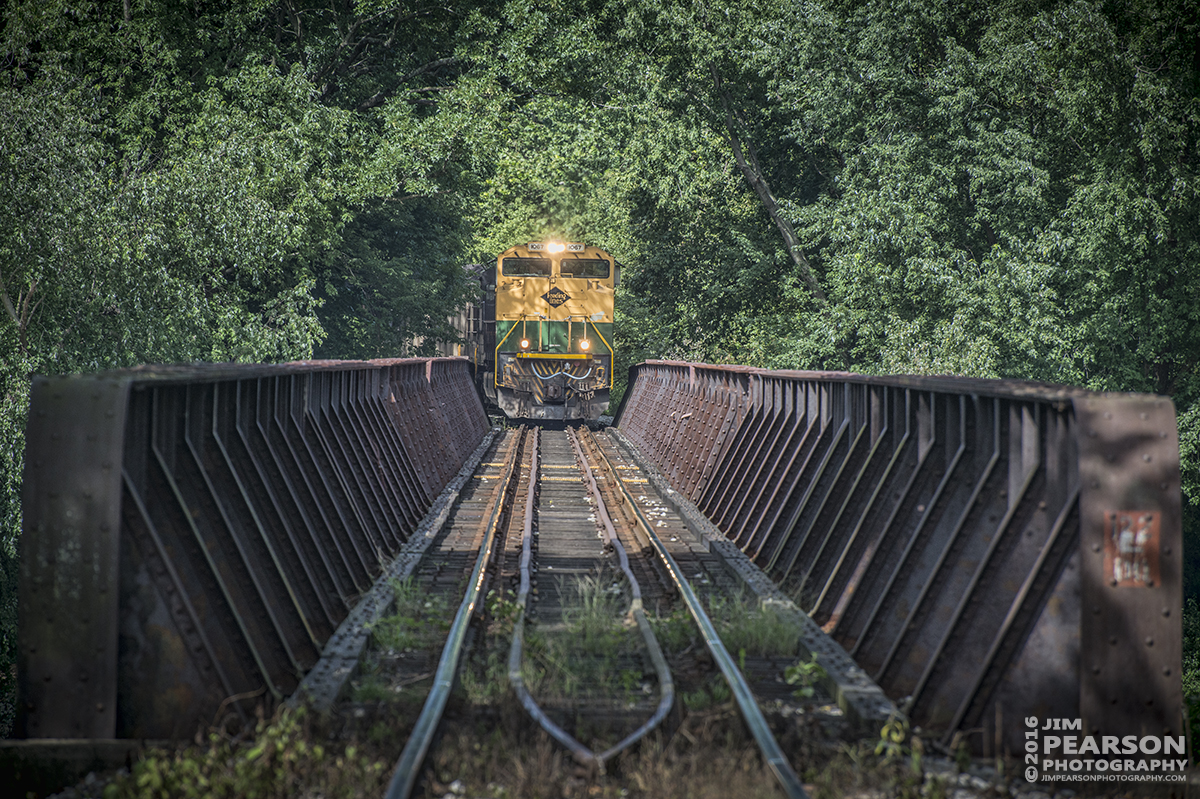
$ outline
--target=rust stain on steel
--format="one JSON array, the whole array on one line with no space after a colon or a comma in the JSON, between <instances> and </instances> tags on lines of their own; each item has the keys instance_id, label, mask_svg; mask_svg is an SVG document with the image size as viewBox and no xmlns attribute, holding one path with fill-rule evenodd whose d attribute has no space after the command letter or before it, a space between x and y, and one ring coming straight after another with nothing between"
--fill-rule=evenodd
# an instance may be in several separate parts
<instances>
[{"instance_id":1,"label":"rust stain on steel","mask_svg":"<svg viewBox=\"0 0 1200 799\"><path fill-rule=\"evenodd\" d=\"M199 727L245 716L255 702L276 703L295 689L348 612L377 577L382 563L399 552L441 490L485 433L488 425L464 359L145 367L85 377L39 378L35 381L27 439L20 625L20 732L26 736L190 738Z\"/></svg>"},{"instance_id":2,"label":"rust stain on steel","mask_svg":"<svg viewBox=\"0 0 1200 799\"><path fill-rule=\"evenodd\" d=\"M879 376L651 361L634 367L616 424L725 535L839 642L921 726L951 735L963 732L977 752L1019 751L1019 726L1000 722L1030 715L1087 719L1104 734L1158 734L1180 728L1180 516L1178 440L1173 405L1159 396L1098 394L1073 387L955 377Z\"/></svg>"},{"instance_id":3,"label":"rust stain on steel","mask_svg":"<svg viewBox=\"0 0 1200 799\"><path fill-rule=\"evenodd\" d=\"M1161 581L1159 567L1160 545L1160 514L1156 511L1106 511L1105 515L1104 540L1105 554L1102 572L1110 578L1110 584L1115 587L1152 587Z\"/></svg>"},{"instance_id":4,"label":"rust stain on steel","mask_svg":"<svg viewBox=\"0 0 1200 799\"><path fill-rule=\"evenodd\" d=\"M1080 537L1082 622L1080 711L1086 728L1109 734L1182 735L1180 664L1182 651L1182 551L1179 536L1181 507L1177 428L1173 403L1159 396L1080 398L1074 403L1080 426ZM1134 509L1134 513L1114 513L1114 509Z\"/></svg>"}]
</instances>

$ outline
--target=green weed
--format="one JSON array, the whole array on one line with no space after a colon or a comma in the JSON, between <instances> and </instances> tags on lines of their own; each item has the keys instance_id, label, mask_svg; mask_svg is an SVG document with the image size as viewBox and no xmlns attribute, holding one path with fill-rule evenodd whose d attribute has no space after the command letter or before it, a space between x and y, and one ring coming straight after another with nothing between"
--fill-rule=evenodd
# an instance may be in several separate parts
<instances>
[{"instance_id":1,"label":"green weed","mask_svg":"<svg viewBox=\"0 0 1200 799\"><path fill-rule=\"evenodd\" d=\"M699 631L687 607L676 607L670 614L665 616L655 615L649 619L652 629L664 652L673 653L681 652L694 644L699 638Z\"/></svg>"},{"instance_id":2,"label":"green weed","mask_svg":"<svg viewBox=\"0 0 1200 799\"><path fill-rule=\"evenodd\" d=\"M476 667L464 668L461 673L460 684L470 703L474 705L495 705L507 694L508 686L506 661L502 659L499 651L490 651L482 663L482 668Z\"/></svg>"},{"instance_id":3,"label":"green weed","mask_svg":"<svg viewBox=\"0 0 1200 799\"><path fill-rule=\"evenodd\" d=\"M485 607L490 618L495 627L492 633L504 636L511 636L514 623L521 609L515 598L511 598L505 590L497 591L493 589L488 591L485 600Z\"/></svg>"},{"instance_id":4,"label":"green weed","mask_svg":"<svg viewBox=\"0 0 1200 799\"><path fill-rule=\"evenodd\" d=\"M812 653L809 661L799 661L785 670L784 674L786 683L799 686L793 693L794 697L805 699L810 698L815 694L817 682L825 676L825 671L817 661L817 653Z\"/></svg>"},{"instance_id":5,"label":"green weed","mask_svg":"<svg viewBox=\"0 0 1200 799\"><path fill-rule=\"evenodd\" d=\"M621 645L627 633L621 622L625 600L619 584L599 576L586 576L578 579L572 587L575 601L573 605L564 609L564 619L576 644L588 655L605 655Z\"/></svg>"},{"instance_id":6,"label":"green weed","mask_svg":"<svg viewBox=\"0 0 1200 799\"><path fill-rule=\"evenodd\" d=\"M764 656L786 656L795 654L801 633L799 625L770 606L739 593L731 597L714 597L709 600L708 611L726 648L732 651L745 650L749 655Z\"/></svg>"},{"instance_id":7,"label":"green weed","mask_svg":"<svg viewBox=\"0 0 1200 799\"><path fill-rule=\"evenodd\" d=\"M351 699L357 703L365 703L383 701L390 701L396 697L396 693L384 678L379 673L367 673L360 679L352 682Z\"/></svg>"},{"instance_id":8,"label":"green weed","mask_svg":"<svg viewBox=\"0 0 1200 799\"><path fill-rule=\"evenodd\" d=\"M307 727L304 710L290 711L284 710L270 723L260 719L254 741L240 746L213 734L207 747L194 747L174 753L153 750L135 764L130 773L118 775L104 790L105 799L150 799L165 796L191 798L221 796L252 796L270 799L297 796L352 797L381 794L390 774L390 765L381 761L374 761L354 746L338 747L322 745Z\"/></svg>"},{"instance_id":9,"label":"green weed","mask_svg":"<svg viewBox=\"0 0 1200 799\"><path fill-rule=\"evenodd\" d=\"M704 686L694 691L679 694L681 700L689 711L698 712L729 701L732 695L730 688L724 678L719 676L713 678Z\"/></svg>"},{"instance_id":10,"label":"green weed","mask_svg":"<svg viewBox=\"0 0 1200 799\"><path fill-rule=\"evenodd\" d=\"M394 604L391 613L376 620L371 627L374 646L380 651L401 652L410 649L426 649L436 647L450 627L445 599L439 596L429 596L410 578L402 581L393 579Z\"/></svg>"},{"instance_id":11,"label":"green weed","mask_svg":"<svg viewBox=\"0 0 1200 799\"><path fill-rule=\"evenodd\" d=\"M641 675L620 667L621 660L639 649L642 643L635 627L627 622L623 610L627 601L618 583L608 576L579 577L570 587L559 584L560 594L571 594L571 604L563 610L565 629L552 631L527 628L522 675L529 690L543 700L565 699L587 693L604 696L627 695L640 691Z\"/></svg>"},{"instance_id":12,"label":"green weed","mask_svg":"<svg viewBox=\"0 0 1200 799\"><path fill-rule=\"evenodd\" d=\"M957 746L954 747L955 761L957 767L960 772L966 772L971 763L971 752L970 747L965 738L961 738Z\"/></svg>"},{"instance_id":13,"label":"green weed","mask_svg":"<svg viewBox=\"0 0 1200 799\"><path fill-rule=\"evenodd\" d=\"M904 720L893 717L889 719L882 729L874 751L876 755L883 755L885 762L908 753L908 749L903 745L908 733L908 723Z\"/></svg>"}]
</instances>

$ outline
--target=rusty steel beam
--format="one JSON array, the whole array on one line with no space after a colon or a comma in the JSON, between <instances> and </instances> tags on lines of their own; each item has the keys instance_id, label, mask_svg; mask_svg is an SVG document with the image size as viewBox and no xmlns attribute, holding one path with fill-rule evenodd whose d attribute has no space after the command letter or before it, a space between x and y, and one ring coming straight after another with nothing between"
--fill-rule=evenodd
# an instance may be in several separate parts
<instances>
[{"instance_id":1,"label":"rusty steel beam","mask_svg":"<svg viewBox=\"0 0 1200 799\"><path fill-rule=\"evenodd\" d=\"M634 366L615 424L717 527L841 644L918 725L939 732L947 744L958 734L985 755L1023 752L1024 717L1081 719L1092 735L1183 735L1180 673L1182 586L1181 512L1178 433L1172 401L1160 396L1100 393L1021 381L789 371L653 361Z\"/></svg>"},{"instance_id":2,"label":"rusty steel beam","mask_svg":"<svg viewBox=\"0 0 1200 799\"><path fill-rule=\"evenodd\" d=\"M244 716L256 701L277 702L293 692L338 626L416 528L432 503L487 431L487 420L464 359L412 359L354 362L148 367L99 374L35 378L28 425L21 543L18 738L187 738L230 715Z\"/></svg>"}]
</instances>

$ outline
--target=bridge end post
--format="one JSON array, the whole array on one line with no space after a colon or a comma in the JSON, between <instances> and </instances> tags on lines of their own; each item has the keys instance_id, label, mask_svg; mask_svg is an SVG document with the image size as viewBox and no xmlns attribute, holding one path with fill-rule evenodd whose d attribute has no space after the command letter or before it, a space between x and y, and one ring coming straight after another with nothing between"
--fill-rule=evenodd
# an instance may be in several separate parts
<instances>
[{"instance_id":1,"label":"bridge end post","mask_svg":"<svg viewBox=\"0 0 1200 799\"><path fill-rule=\"evenodd\" d=\"M117 697L120 505L125 413L129 390L129 379L72 376L34 379L27 425L23 488L23 526L20 545L17 736L45 738L113 738L115 729Z\"/></svg>"}]
</instances>

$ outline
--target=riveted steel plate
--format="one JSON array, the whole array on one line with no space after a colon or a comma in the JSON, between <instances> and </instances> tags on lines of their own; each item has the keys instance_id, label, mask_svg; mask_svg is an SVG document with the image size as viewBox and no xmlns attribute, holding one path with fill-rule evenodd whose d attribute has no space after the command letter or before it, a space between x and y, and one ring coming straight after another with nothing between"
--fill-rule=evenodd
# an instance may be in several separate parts
<instances>
[{"instance_id":1,"label":"riveted steel plate","mask_svg":"<svg viewBox=\"0 0 1200 799\"><path fill-rule=\"evenodd\" d=\"M113 738L116 713L120 480L125 411L129 383L127 379L65 377L34 379L26 436L21 561L18 674L19 680L18 734L28 737Z\"/></svg>"},{"instance_id":2,"label":"riveted steel plate","mask_svg":"<svg viewBox=\"0 0 1200 799\"><path fill-rule=\"evenodd\" d=\"M1020 743L1019 715L1091 718L1107 734L1162 732L1179 728L1181 635L1179 455L1174 410L1165 397L1101 394L1083 389L1011 380L764 370L749 367L653 361L635 366L615 425L736 545L866 668L893 699L903 702L913 724L989 755ZM707 464L699 481L693 464ZM702 424L680 425L685 416Z\"/></svg>"},{"instance_id":3,"label":"riveted steel plate","mask_svg":"<svg viewBox=\"0 0 1200 799\"><path fill-rule=\"evenodd\" d=\"M1174 405L1163 397L1109 396L1077 399L1074 404L1081 431L1079 463L1081 483L1081 681L1080 710L1086 728L1095 735L1182 735L1181 646L1182 570L1180 473L1177 428Z\"/></svg>"},{"instance_id":4,"label":"riveted steel plate","mask_svg":"<svg viewBox=\"0 0 1200 799\"><path fill-rule=\"evenodd\" d=\"M396 556L442 487L487 431L486 420L464 359L408 359L387 361L145 367L89 376L37 378L29 424L20 597L20 734L30 737L97 738L125 737L188 738L228 717L251 719L254 703L277 703L300 682L346 613L369 590L383 563ZM389 400L406 412L389 412Z\"/></svg>"}]
</instances>

